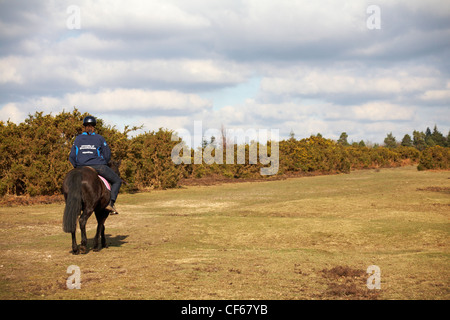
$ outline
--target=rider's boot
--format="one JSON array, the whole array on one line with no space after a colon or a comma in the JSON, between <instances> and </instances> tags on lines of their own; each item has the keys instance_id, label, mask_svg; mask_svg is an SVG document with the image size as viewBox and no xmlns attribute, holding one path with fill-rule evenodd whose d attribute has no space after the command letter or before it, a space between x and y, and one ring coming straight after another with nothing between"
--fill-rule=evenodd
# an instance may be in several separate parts
<instances>
[{"instance_id":1,"label":"rider's boot","mask_svg":"<svg viewBox=\"0 0 450 320\"><path fill-rule=\"evenodd\" d=\"M105 209L109 211L110 211L110 215L115 215L119 214L117 210L115 209L114 205L115 201L113 200L111 200L107 207Z\"/></svg>"}]
</instances>

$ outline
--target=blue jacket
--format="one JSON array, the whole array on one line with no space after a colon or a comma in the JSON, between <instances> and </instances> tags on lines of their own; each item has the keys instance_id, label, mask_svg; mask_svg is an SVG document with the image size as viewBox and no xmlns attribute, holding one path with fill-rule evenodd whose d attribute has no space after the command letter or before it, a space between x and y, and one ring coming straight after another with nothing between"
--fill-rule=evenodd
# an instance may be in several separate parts
<instances>
[{"instance_id":1,"label":"blue jacket","mask_svg":"<svg viewBox=\"0 0 450 320\"><path fill-rule=\"evenodd\" d=\"M85 131L83 133L77 136L72 147L69 157L69 160L74 167L94 165L107 165L111 157L111 153L110 149L105 140L101 135L93 133L89 136Z\"/></svg>"}]
</instances>

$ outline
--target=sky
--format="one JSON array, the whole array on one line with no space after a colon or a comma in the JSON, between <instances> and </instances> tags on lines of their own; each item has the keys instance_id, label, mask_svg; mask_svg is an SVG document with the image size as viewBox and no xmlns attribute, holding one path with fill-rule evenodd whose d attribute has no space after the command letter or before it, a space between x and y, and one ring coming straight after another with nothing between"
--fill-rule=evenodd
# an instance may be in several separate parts
<instances>
[{"instance_id":1,"label":"sky","mask_svg":"<svg viewBox=\"0 0 450 320\"><path fill-rule=\"evenodd\" d=\"M194 122L201 122L204 129L277 129L281 139L293 132L298 139L319 133L324 137L337 140L342 132L348 133L348 141L381 143L391 131L398 141L415 130L424 131L435 126L446 136L450 127L450 1L442 0L370 0L322 0L170 0L166 1L58 0L0 0L0 120L18 123L37 111L55 114L75 108L82 112L87 112L122 130L125 125L143 125L145 132L163 128L193 132Z\"/></svg>"}]
</instances>

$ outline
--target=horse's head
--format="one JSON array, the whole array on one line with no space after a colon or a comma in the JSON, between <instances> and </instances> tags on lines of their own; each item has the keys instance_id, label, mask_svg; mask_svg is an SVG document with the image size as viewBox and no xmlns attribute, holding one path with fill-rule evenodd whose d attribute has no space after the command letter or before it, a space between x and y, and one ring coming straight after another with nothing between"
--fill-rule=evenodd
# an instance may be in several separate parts
<instances>
[{"instance_id":1,"label":"horse's head","mask_svg":"<svg viewBox=\"0 0 450 320\"><path fill-rule=\"evenodd\" d=\"M121 160L110 160L108 164L109 167L120 177L121 177L123 183L126 185L129 184L120 176L120 172L119 170L121 162Z\"/></svg>"}]
</instances>

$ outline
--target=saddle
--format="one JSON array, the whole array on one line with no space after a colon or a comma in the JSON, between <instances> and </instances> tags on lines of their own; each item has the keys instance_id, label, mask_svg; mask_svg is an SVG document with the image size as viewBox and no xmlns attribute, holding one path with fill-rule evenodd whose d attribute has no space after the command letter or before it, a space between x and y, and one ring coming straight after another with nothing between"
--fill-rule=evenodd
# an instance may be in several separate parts
<instances>
[{"instance_id":1,"label":"saddle","mask_svg":"<svg viewBox=\"0 0 450 320\"><path fill-rule=\"evenodd\" d=\"M110 184L103 176L99 175L95 169L89 166L86 166L86 168L88 168L98 174L98 176L100 179L104 184L109 191L111 191L111 187Z\"/></svg>"},{"instance_id":2,"label":"saddle","mask_svg":"<svg viewBox=\"0 0 450 320\"><path fill-rule=\"evenodd\" d=\"M103 177L99 175L97 176L101 179L99 180L102 180L108 190L111 191L111 187L108 181Z\"/></svg>"}]
</instances>

